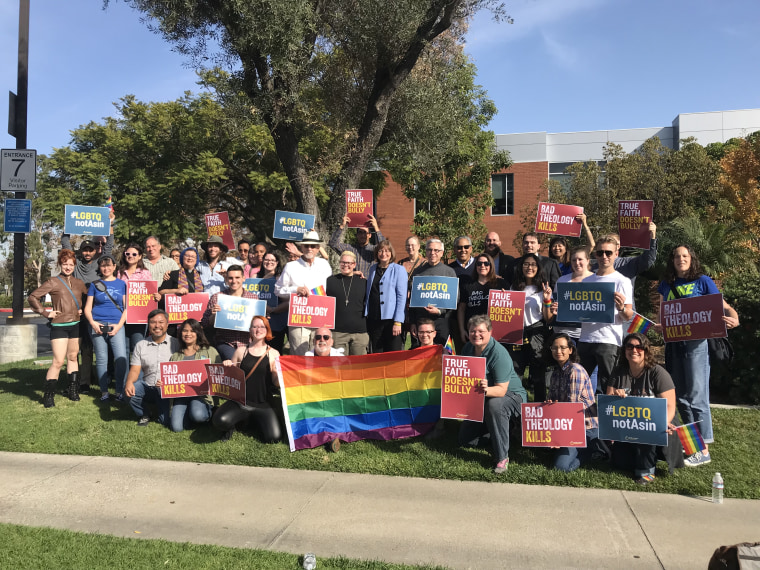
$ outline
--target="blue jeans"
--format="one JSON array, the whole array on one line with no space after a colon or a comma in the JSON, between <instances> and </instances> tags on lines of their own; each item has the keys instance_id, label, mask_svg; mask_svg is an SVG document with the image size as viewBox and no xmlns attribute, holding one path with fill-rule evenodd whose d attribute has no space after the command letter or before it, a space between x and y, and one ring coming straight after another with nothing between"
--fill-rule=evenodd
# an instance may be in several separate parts
<instances>
[{"instance_id":1,"label":"blue jeans","mask_svg":"<svg viewBox=\"0 0 760 570\"><path fill-rule=\"evenodd\" d=\"M128 367L125 333L124 327L121 327L117 333L113 336L95 334L90 325L90 334L96 359L96 372L101 392L108 392L109 381L108 372L108 367L109 345L114 356L114 378L117 394L123 393L125 385Z\"/></svg>"},{"instance_id":2,"label":"blue jeans","mask_svg":"<svg viewBox=\"0 0 760 570\"><path fill-rule=\"evenodd\" d=\"M514 420L518 421L521 416L521 398L512 392L507 392L505 397L485 398L483 423L468 421L461 422L458 438L460 446L471 447L477 447L480 443L481 437L488 433L490 437L493 453L497 462L508 458L510 441L509 433L510 427L510 422Z\"/></svg>"},{"instance_id":3,"label":"blue jeans","mask_svg":"<svg viewBox=\"0 0 760 570\"><path fill-rule=\"evenodd\" d=\"M682 341L666 344L666 368L673 380L675 386L677 407L683 424L698 422L697 426L705 442L711 444L714 440L711 415L709 404L709 388L710 368L708 344L705 339L695 341Z\"/></svg>"},{"instance_id":4,"label":"blue jeans","mask_svg":"<svg viewBox=\"0 0 760 570\"><path fill-rule=\"evenodd\" d=\"M186 412L189 412L189 419L196 423L202 423L208 421L211 417L211 407L203 397L186 397L182 398L174 398L171 411L170 426L172 431L176 432L180 432L185 429L186 417Z\"/></svg>"},{"instance_id":5,"label":"blue jeans","mask_svg":"<svg viewBox=\"0 0 760 570\"><path fill-rule=\"evenodd\" d=\"M145 339L146 325L138 324L125 324L124 328L125 330L127 346L127 352L130 358L135 349L136 344ZM143 375L142 370L137 378L142 379Z\"/></svg>"},{"instance_id":6,"label":"blue jeans","mask_svg":"<svg viewBox=\"0 0 760 570\"><path fill-rule=\"evenodd\" d=\"M160 388L147 385L144 380L140 379L134 383L135 394L130 400L130 405L135 413L139 417L148 416L147 411L147 404L152 402L158 407L159 413L156 422L166 426L169 415L171 400L161 398Z\"/></svg>"},{"instance_id":7,"label":"blue jeans","mask_svg":"<svg viewBox=\"0 0 760 570\"><path fill-rule=\"evenodd\" d=\"M586 429L586 448L568 447L560 448L556 453L554 467L560 471L571 472L577 469L581 464L586 462L590 459L591 453L591 441L598 438L598 428Z\"/></svg>"}]
</instances>

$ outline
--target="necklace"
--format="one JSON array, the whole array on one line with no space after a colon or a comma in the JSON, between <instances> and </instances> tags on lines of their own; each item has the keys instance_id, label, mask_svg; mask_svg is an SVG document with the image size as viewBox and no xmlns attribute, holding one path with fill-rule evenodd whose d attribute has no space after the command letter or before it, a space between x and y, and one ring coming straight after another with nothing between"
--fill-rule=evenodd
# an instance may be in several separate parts
<instances>
[{"instance_id":1,"label":"necklace","mask_svg":"<svg viewBox=\"0 0 760 570\"><path fill-rule=\"evenodd\" d=\"M345 275L341 282L344 291L345 299L345 305L348 306L350 293L351 288L354 275L352 274L350 279L349 284L348 290L346 290L345 283Z\"/></svg>"}]
</instances>

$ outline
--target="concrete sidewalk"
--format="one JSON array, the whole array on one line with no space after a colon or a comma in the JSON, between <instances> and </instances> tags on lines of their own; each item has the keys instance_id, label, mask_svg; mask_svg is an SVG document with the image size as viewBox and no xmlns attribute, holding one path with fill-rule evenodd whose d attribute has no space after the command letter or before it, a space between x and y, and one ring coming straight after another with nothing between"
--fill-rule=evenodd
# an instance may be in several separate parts
<instances>
[{"instance_id":1,"label":"concrete sidewalk","mask_svg":"<svg viewBox=\"0 0 760 570\"><path fill-rule=\"evenodd\" d=\"M715 505L703 499L664 494L437 480L115 458L9 453L0 453L0 522L44 526L136 538L154 538L241 547L253 547L301 554L311 550L319 557L336 555L408 563L431 563L457 568L705 568L714 549L720 545L760 539L760 501L727 499L724 505Z\"/></svg>"}]
</instances>

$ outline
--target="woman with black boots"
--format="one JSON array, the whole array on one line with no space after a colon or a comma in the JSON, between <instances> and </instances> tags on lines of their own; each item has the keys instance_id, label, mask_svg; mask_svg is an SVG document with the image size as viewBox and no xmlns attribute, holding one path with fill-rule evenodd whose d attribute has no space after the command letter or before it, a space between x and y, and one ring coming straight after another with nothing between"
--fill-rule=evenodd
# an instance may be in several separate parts
<instances>
[{"instance_id":1,"label":"woman with black boots","mask_svg":"<svg viewBox=\"0 0 760 570\"><path fill-rule=\"evenodd\" d=\"M78 361L79 345L79 325L87 289L83 281L73 277L76 261L74 252L63 248L58 255L59 275L52 277L29 295L29 305L35 312L49 319L51 331L50 335L53 354L53 361L47 372L44 392L43 403L46 408L53 407L55 390L61 368L66 361L68 380L68 397L73 401L78 401L79 375ZM44 298L49 293L52 300L52 309L45 309L43 305Z\"/></svg>"}]
</instances>

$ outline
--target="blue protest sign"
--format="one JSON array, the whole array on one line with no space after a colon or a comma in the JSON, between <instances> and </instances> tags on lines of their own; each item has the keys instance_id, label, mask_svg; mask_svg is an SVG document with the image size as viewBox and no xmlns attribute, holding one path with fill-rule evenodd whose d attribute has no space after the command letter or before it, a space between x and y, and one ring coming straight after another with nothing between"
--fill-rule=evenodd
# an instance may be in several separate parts
<instances>
[{"instance_id":1,"label":"blue protest sign","mask_svg":"<svg viewBox=\"0 0 760 570\"><path fill-rule=\"evenodd\" d=\"M413 279L410 301L410 307L424 307L431 305L441 309L456 309L458 300L458 278L454 277L428 276L415 276Z\"/></svg>"},{"instance_id":2,"label":"blue protest sign","mask_svg":"<svg viewBox=\"0 0 760 570\"><path fill-rule=\"evenodd\" d=\"M276 307L279 303L279 298L275 295L274 290L276 279L267 279L249 278L244 281L243 287L248 291L257 295L258 299L266 301L270 307Z\"/></svg>"},{"instance_id":3,"label":"blue protest sign","mask_svg":"<svg viewBox=\"0 0 760 570\"><path fill-rule=\"evenodd\" d=\"M572 283L561 283L556 283L557 291L558 311L557 320L561 322L570 322L581 323L585 322L606 323L613 323L615 318L615 305L614 300L615 284L606 282L588 283L584 282Z\"/></svg>"},{"instance_id":4,"label":"blue protest sign","mask_svg":"<svg viewBox=\"0 0 760 570\"><path fill-rule=\"evenodd\" d=\"M4 207L4 233L31 233L31 200L27 199L6 199Z\"/></svg>"},{"instance_id":5,"label":"blue protest sign","mask_svg":"<svg viewBox=\"0 0 760 570\"><path fill-rule=\"evenodd\" d=\"M662 446L667 445L667 401L663 398L626 397L598 395L598 404L599 439Z\"/></svg>"},{"instance_id":6,"label":"blue protest sign","mask_svg":"<svg viewBox=\"0 0 760 570\"><path fill-rule=\"evenodd\" d=\"M71 235L83 235L108 236L110 232L110 218L109 220L110 209L106 207L97 207L74 205L65 205L65 220L64 233Z\"/></svg>"},{"instance_id":7,"label":"blue protest sign","mask_svg":"<svg viewBox=\"0 0 760 570\"><path fill-rule=\"evenodd\" d=\"M283 239L296 242L302 240L305 233L314 228L315 216L307 214L283 211L275 210L273 237L277 239Z\"/></svg>"},{"instance_id":8,"label":"blue protest sign","mask_svg":"<svg viewBox=\"0 0 760 570\"><path fill-rule=\"evenodd\" d=\"M219 294L217 297L217 304L222 308L216 315L214 324L214 328L248 332L250 327L250 324L254 316L265 316L266 312L266 301L263 300L251 299L229 295Z\"/></svg>"}]
</instances>

